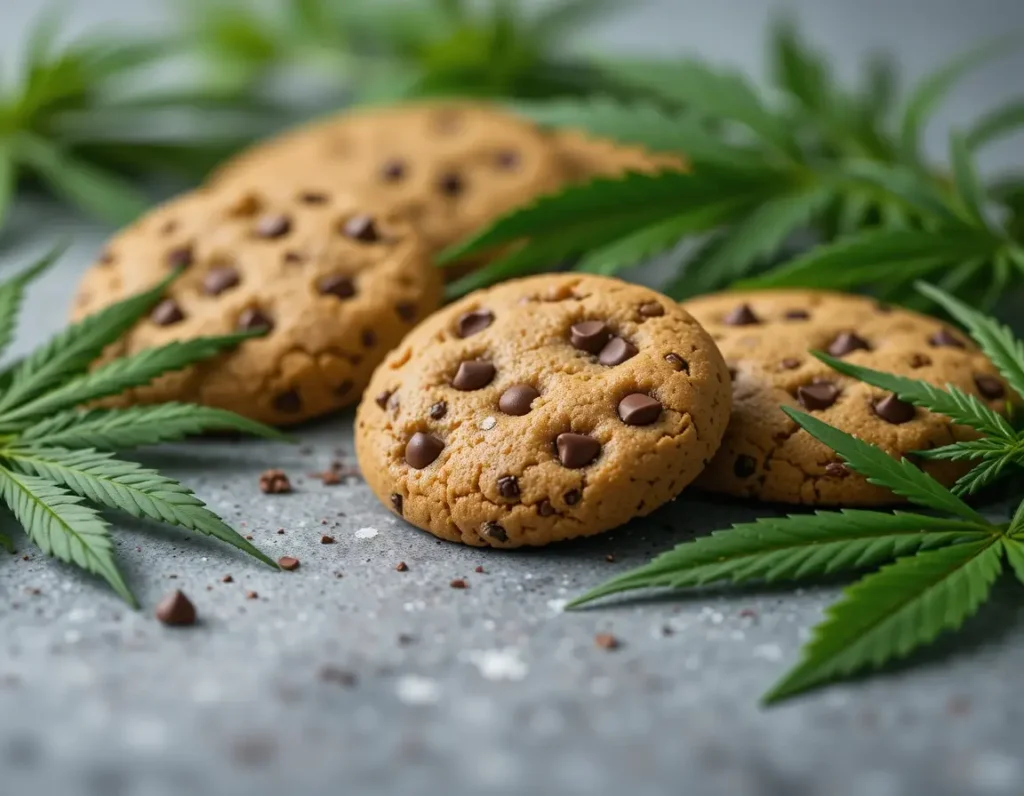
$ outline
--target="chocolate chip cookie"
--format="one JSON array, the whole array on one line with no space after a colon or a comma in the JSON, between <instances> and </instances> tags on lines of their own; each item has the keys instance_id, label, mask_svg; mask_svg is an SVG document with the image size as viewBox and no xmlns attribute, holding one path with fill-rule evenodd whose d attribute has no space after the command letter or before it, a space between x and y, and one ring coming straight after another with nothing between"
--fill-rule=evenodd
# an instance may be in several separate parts
<instances>
[{"instance_id":1,"label":"chocolate chip cookie","mask_svg":"<svg viewBox=\"0 0 1024 796\"><path fill-rule=\"evenodd\" d=\"M684 159L674 154L651 152L641 147L624 145L614 141L590 136L574 130L557 130L552 132L552 141L566 171L567 180L571 182L582 182L601 177L616 178L630 172L649 174L664 170L687 171L688 165Z\"/></svg>"},{"instance_id":2,"label":"chocolate chip cookie","mask_svg":"<svg viewBox=\"0 0 1024 796\"><path fill-rule=\"evenodd\" d=\"M435 251L463 239L505 213L564 184L563 165L547 136L529 122L482 104L435 102L368 110L340 115L299 129L254 148L225 165L212 177L212 185L281 190L353 191L372 208L398 212L416 224Z\"/></svg>"},{"instance_id":3,"label":"chocolate chip cookie","mask_svg":"<svg viewBox=\"0 0 1024 796\"><path fill-rule=\"evenodd\" d=\"M174 341L241 330L267 329L266 336L244 342L234 351L161 379L124 397L128 402L189 401L229 409L257 420L285 426L357 402L374 368L415 324L441 304L441 279L419 234L402 218L367 214L359 203L335 193L310 189L278 198L256 192L198 191L170 201L112 239L100 259L84 276L73 311L76 319L156 283L176 268L183 273L168 289L166 296L110 353L127 354Z\"/></svg>"},{"instance_id":4,"label":"chocolate chip cookie","mask_svg":"<svg viewBox=\"0 0 1024 796\"><path fill-rule=\"evenodd\" d=\"M885 392L837 373L807 353L814 348L853 363L943 386L949 383L975 395L999 411L1006 410L1007 389L993 366L965 334L924 315L884 305L865 297L809 290L781 290L717 294L688 301L684 305L712 334L727 361L733 380L733 413L720 450L697 483L706 490L772 501L818 505L875 505L899 501L889 490L869 484L846 468L832 451L802 430L779 409L780 404L795 407L900 457L975 436L972 430L951 424L947 418L908 404ZM959 463L915 461L947 486L964 472Z\"/></svg>"},{"instance_id":5,"label":"chocolate chip cookie","mask_svg":"<svg viewBox=\"0 0 1024 796\"><path fill-rule=\"evenodd\" d=\"M541 276L509 282L473 294L438 312L414 330L377 370L357 413L356 450L367 482L385 505L411 523L442 538L479 546L511 547L535 545L599 533L650 512L677 495L697 475L716 450L728 421L730 394L727 367L708 335L690 315L657 292L613 279L569 274Z\"/></svg>"}]
</instances>

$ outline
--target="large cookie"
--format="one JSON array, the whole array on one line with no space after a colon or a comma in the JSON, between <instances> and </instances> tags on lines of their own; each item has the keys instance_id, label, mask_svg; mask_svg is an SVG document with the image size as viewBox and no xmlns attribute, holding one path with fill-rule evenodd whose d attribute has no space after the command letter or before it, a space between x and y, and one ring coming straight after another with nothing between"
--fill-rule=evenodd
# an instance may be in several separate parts
<instances>
[{"instance_id":1,"label":"large cookie","mask_svg":"<svg viewBox=\"0 0 1024 796\"><path fill-rule=\"evenodd\" d=\"M474 233L502 215L539 195L556 189L564 183L562 164L548 137L529 122L485 105L446 102L373 109L341 115L297 130L253 148L222 167L212 178L212 184L291 191L315 188L327 191L342 189L360 196L370 207L394 210L415 222L435 250L442 249Z\"/></svg>"},{"instance_id":2,"label":"large cookie","mask_svg":"<svg viewBox=\"0 0 1024 796\"><path fill-rule=\"evenodd\" d=\"M976 436L970 429L951 424L946 417L904 403L883 391L837 373L807 353L810 349L822 350L852 363L945 386L948 382L979 397L997 410L1005 410L1006 389L995 368L966 336L925 315L882 305L867 297L807 290L720 293L683 304L713 335L733 373L733 411L729 427L719 452L697 483L706 490L773 501L819 505L866 505L891 503L898 500L889 490L868 484L862 477L849 471L834 453L802 430L779 409L780 404L795 407L900 457ZM918 462L923 468L948 486L963 472L961 466L947 462Z\"/></svg>"},{"instance_id":3,"label":"large cookie","mask_svg":"<svg viewBox=\"0 0 1024 796\"><path fill-rule=\"evenodd\" d=\"M568 180L574 182L585 182L599 177L616 178L631 172L650 174L665 170L688 171L688 164L682 157L673 154L650 152L642 147L625 145L614 141L590 136L576 130L557 130L552 132L552 141L561 160Z\"/></svg>"},{"instance_id":4,"label":"large cookie","mask_svg":"<svg viewBox=\"0 0 1024 796\"><path fill-rule=\"evenodd\" d=\"M357 413L356 449L366 481L388 507L415 525L447 540L499 547L534 545L599 533L650 512L677 495L698 474L716 450L729 418L729 390L727 367L706 332L684 311L657 292L613 279L576 275L547 275L509 282L471 295L438 312L414 330L377 370Z\"/></svg>"},{"instance_id":5,"label":"large cookie","mask_svg":"<svg viewBox=\"0 0 1024 796\"><path fill-rule=\"evenodd\" d=\"M335 194L309 191L279 199L256 193L194 192L167 203L112 239L99 262L85 275L73 309L76 319L154 284L178 267L184 272L167 290L167 297L109 353L131 353L177 340L265 327L271 330L262 338L246 341L231 353L166 376L124 398L136 402L183 400L229 409L258 420L284 426L357 402L374 368L414 324L441 304L441 280L418 233L399 217L366 215L358 203Z\"/></svg>"}]
</instances>

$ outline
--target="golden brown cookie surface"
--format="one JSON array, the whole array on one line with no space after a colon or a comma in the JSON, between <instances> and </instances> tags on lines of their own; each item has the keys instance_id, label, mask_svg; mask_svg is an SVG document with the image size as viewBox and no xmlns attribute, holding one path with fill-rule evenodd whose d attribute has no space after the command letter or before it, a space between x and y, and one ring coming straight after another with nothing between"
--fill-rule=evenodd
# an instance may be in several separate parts
<instances>
[{"instance_id":1,"label":"golden brown cookie surface","mask_svg":"<svg viewBox=\"0 0 1024 796\"><path fill-rule=\"evenodd\" d=\"M724 431L730 409L727 367L705 331L672 301L648 289L611 279L577 275L548 275L510 282L473 294L441 310L417 327L377 370L358 410L356 438L360 465L368 483L383 503L415 525L447 540L500 547L535 545L598 533L655 510L690 483L713 454Z\"/></svg>"},{"instance_id":2,"label":"golden brown cookie surface","mask_svg":"<svg viewBox=\"0 0 1024 796\"><path fill-rule=\"evenodd\" d=\"M314 188L355 192L372 207L396 211L416 223L436 251L472 234L505 213L564 184L563 167L548 137L528 122L488 106L454 102L445 102L370 109L349 113L306 126L254 148L222 167L212 178L212 185L286 190Z\"/></svg>"},{"instance_id":3,"label":"golden brown cookie surface","mask_svg":"<svg viewBox=\"0 0 1024 796\"><path fill-rule=\"evenodd\" d=\"M1001 411L1005 408L1006 388L994 367L966 335L929 316L886 306L864 297L806 289L726 293L698 298L682 304L712 333L733 374L733 414L721 448L697 484L707 490L773 501L819 505L870 505L896 502L893 494L848 471L833 452L802 430L779 409L780 405L793 406L900 457L975 436L972 430L953 425L945 417L905 404L887 393L837 373L807 353L814 348L856 364L944 386L949 382ZM948 486L963 472L962 467L946 462L922 462L923 468Z\"/></svg>"},{"instance_id":4,"label":"golden brown cookie surface","mask_svg":"<svg viewBox=\"0 0 1024 796\"><path fill-rule=\"evenodd\" d=\"M628 172L650 174L662 170L686 171L688 167L684 159L672 154L650 152L641 147L629 146L605 139L596 138L574 130L557 130L552 132L552 139L570 181L581 182L600 177L617 178Z\"/></svg>"},{"instance_id":5,"label":"golden brown cookie surface","mask_svg":"<svg viewBox=\"0 0 1024 796\"><path fill-rule=\"evenodd\" d=\"M285 426L357 402L374 368L414 324L437 307L441 299L440 278L419 235L402 219L366 214L356 202L334 194L310 191L284 200L248 192L197 191L163 205L112 239L100 260L83 278L74 309L76 319L158 282L175 267L183 270L161 303L123 339L115 353L131 353L173 341L246 329L269 328L265 337L244 342L236 350L182 372L169 374L127 397L136 402L182 400L229 409L258 420Z\"/></svg>"}]
</instances>

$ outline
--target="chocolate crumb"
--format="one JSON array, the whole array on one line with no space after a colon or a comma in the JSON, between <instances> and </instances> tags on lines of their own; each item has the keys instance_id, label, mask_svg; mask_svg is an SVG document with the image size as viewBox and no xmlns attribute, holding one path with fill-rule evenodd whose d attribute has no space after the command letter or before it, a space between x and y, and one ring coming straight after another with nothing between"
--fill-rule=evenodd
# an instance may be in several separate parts
<instances>
[{"instance_id":1,"label":"chocolate crumb","mask_svg":"<svg viewBox=\"0 0 1024 796\"><path fill-rule=\"evenodd\" d=\"M398 563L395 567L396 571L401 572L406 572L409 568L407 564L403 561Z\"/></svg>"},{"instance_id":2,"label":"chocolate crumb","mask_svg":"<svg viewBox=\"0 0 1024 796\"><path fill-rule=\"evenodd\" d=\"M321 536L320 543L323 544L333 544L335 541L334 537L325 534Z\"/></svg>"},{"instance_id":3,"label":"chocolate crumb","mask_svg":"<svg viewBox=\"0 0 1024 796\"><path fill-rule=\"evenodd\" d=\"M484 574L485 570L483 566L477 566L474 571L479 574Z\"/></svg>"},{"instance_id":4,"label":"chocolate crumb","mask_svg":"<svg viewBox=\"0 0 1024 796\"><path fill-rule=\"evenodd\" d=\"M165 625L172 626L186 626L193 625L196 620L196 611L194 605L179 589L162 598L155 611L156 618Z\"/></svg>"},{"instance_id":5,"label":"chocolate crumb","mask_svg":"<svg viewBox=\"0 0 1024 796\"><path fill-rule=\"evenodd\" d=\"M266 494L281 494L290 493L292 489L289 479L286 473L279 469L270 469L262 473L259 480L259 487L262 492Z\"/></svg>"},{"instance_id":6,"label":"chocolate crumb","mask_svg":"<svg viewBox=\"0 0 1024 796\"><path fill-rule=\"evenodd\" d=\"M613 635L609 633L600 633L594 636L594 644L599 648L607 650L613 650L619 648L621 645L620 641Z\"/></svg>"},{"instance_id":7,"label":"chocolate crumb","mask_svg":"<svg viewBox=\"0 0 1024 796\"><path fill-rule=\"evenodd\" d=\"M246 599L253 600L258 599L258 592L250 590L246 592Z\"/></svg>"},{"instance_id":8,"label":"chocolate crumb","mask_svg":"<svg viewBox=\"0 0 1024 796\"><path fill-rule=\"evenodd\" d=\"M278 559L278 565L283 569L287 571L293 571L299 568L300 562L298 559L290 556L283 556Z\"/></svg>"},{"instance_id":9,"label":"chocolate crumb","mask_svg":"<svg viewBox=\"0 0 1024 796\"><path fill-rule=\"evenodd\" d=\"M453 579L449 584L451 588L456 589L464 589L468 588L468 584L466 580L462 579Z\"/></svg>"},{"instance_id":10,"label":"chocolate crumb","mask_svg":"<svg viewBox=\"0 0 1024 796\"><path fill-rule=\"evenodd\" d=\"M234 581L233 576L229 574L227 575L226 575L221 578L221 582L226 583L233 583Z\"/></svg>"}]
</instances>

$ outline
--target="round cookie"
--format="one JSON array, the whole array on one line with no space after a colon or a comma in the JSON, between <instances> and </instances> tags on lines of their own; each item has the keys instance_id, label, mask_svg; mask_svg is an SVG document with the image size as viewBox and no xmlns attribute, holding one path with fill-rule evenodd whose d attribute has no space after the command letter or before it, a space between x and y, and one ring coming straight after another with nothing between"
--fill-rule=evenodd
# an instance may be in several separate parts
<instances>
[{"instance_id":1,"label":"round cookie","mask_svg":"<svg viewBox=\"0 0 1024 796\"><path fill-rule=\"evenodd\" d=\"M283 190L309 189L353 191L371 207L394 210L415 222L434 250L441 250L486 226L493 220L564 183L562 164L548 137L528 121L487 106L455 102L441 102L372 109L340 115L298 129L245 152L221 168L212 176L212 185Z\"/></svg>"},{"instance_id":2,"label":"round cookie","mask_svg":"<svg viewBox=\"0 0 1024 796\"><path fill-rule=\"evenodd\" d=\"M867 483L864 478L848 470L835 453L801 429L780 410L779 405L790 405L900 457L977 436L971 429L951 424L946 417L901 402L890 394L835 372L808 353L818 349L849 362L943 386L949 383L975 395L999 411L1006 410L1006 388L994 367L964 333L925 315L884 305L867 297L812 290L769 290L718 294L694 299L683 304L712 334L733 373L733 412L721 449L697 482L701 489L780 502L819 505L882 505L901 501L891 491ZM959 463L919 460L915 463L949 486L965 471Z\"/></svg>"},{"instance_id":3,"label":"round cookie","mask_svg":"<svg viewBox=\"0 0 1024 796\"><path fill-rule=\"evenodd\" d=\"M378 368L357 413L356 446L363 476L382 502L411 523L442 538L479 546L512 547L536 545L599 533L646 514L675 497L698 474L716 450L728 420L730 398L727 367L706 332L686 312L653 290L612 279L567 273L516 280L475 293L443 309L418 326Z\"/></svg>"},{"instance_id":4,"label":"round cookie","mask_svg":"<svg viewBox=\"0 0 1024 796\"><path fill-rule=\"evenodd\" d=\"M688 165L685 160L674 154L650 152L642 147L625 145L610 140L592 137L575 130L557 130L552 132L552 140L566 171L567 180L581 183L599 177L616 178L631 172L650 174L665 170L688 171Z\"/></svg>"},{"instance_id":5,"label":"round cookie","mask_svg":"<svg viewBox=\"0 0 1024 796\"><path fill-rule=\"evenodd\" d=\"M176 267L183 272L167 289L167 298L115 345L108 355L128 354L174 341L264 327L271 329L265 336L245 342L232 351L179 372L171 373L119 400L131 402L188 401L228 409L257 420L285 426L357 402L376 365L418 321L440 306L442 282L418 233L399 217L366 214L358 203L338 195L310 191L280 199L252 192L232 193L205 190L187 194L161 206L111 240L99 262L86 272L72 313L76 319L155 284Z\"/></svg>"}]
</instances>

